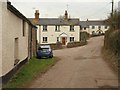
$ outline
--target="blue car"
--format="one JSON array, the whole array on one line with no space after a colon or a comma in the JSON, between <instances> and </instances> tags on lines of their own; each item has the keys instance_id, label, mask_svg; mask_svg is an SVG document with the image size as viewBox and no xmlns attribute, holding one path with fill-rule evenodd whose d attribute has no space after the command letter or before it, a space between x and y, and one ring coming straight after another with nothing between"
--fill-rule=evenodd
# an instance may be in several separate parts
<instances>
[{"instance_id":1,"label":"blue car","mask_svg":"<svg viewBox=\"0 0 120 90\"><path fill-rule=\"evenodd\" d=\"M53 57L53 53L51 47L48 45L43 45L45 46L40 46L38 49L37 54L37 58L44 58L42 57L52 58Z\"/></svg>"}]
</instances>

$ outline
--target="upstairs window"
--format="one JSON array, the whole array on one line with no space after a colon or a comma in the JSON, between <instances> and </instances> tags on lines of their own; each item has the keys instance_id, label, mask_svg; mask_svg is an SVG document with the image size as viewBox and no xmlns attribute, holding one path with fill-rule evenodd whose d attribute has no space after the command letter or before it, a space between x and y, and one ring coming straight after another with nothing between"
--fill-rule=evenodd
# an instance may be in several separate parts
<instances>
[{"instance_id":1,"label":"upstairs window","mask_svg":"<svg viewBox=\"0 0 120 90\"><path fill-rule=\"evenodd\" d=\"M82 27L80 25L80 30L82 30Z\"/></svg>"},{"instance_id":2,"label":"upstairs window","mask_svg":"<svg viewBox=\"0 0 120 90\"><path fill-rule=\"evenodd\" d=\"M70 25L70 31L74 31L74 26L72 25Z\"/></svg>"},{"instance_id":3,"label":"upstairs window","mask_svg":"<svg viewBox=\"0 0 120 90\"><path fill-rule=\"evenodd\" d=\"M26 30L25 26L26 27L24 19L23 21L22 25L23 23L22 31L22 35L25 36L25 28Z\"/></svg>"},{"instance_id":4,"label":"upstairs window","mask_svg":"<svg viewBox=\"0 0 120 90\"><path fill-rule=\"evenodd\" d=\"M101 28L101 26L98 26L99 31Z\"/></svg>"},{"instance_id":5,"label":"upstairs window","mask_svg":"<svg viewBox=\"0 0 120 90\"><path fill-rule=\"evenodd\" d=\"M84 27L84 30L86 30L86 27Z\"/></svg>"},{"instance_id":6,"label":"upstairs window","mask_svg":"<svg viewBox=\"0 0 120 90\"><path fill-rule=\"evenodd\" d=\"M92 29L95 29L95 26L92 26Z\"/></svg>"},{"instance_id":7,"label":"upstairs window","mask_svg":"<svg viewBox=\"0 0 120 90\"><path fill-rule=\"evenodd\" d=\"M45 43L49 40L47 40L48 38L47 37L43 37L43 43Z\"/></svg>"},{"instance_id":8,"label":"upstairs window","mask_svg":"<svg viewBox=\"0 0 120 90\"><path fill-rule=\"evenodd\" d=\"M59 33L60 29L60 26L58 25L59 26L55 26L55 31L58 31Z\"/></svg>"},{"instance_id":9,"label":"upstairs window","mask_svg":"<svg viewBox=\"0 0 120 90\"><path fill-rule=\"evenodd\" d=\"M70 37L70 42L74 42L74 37Z\"/></svg>"},{"instance_id":10,"label":"upstairs window","mask_svg":"<svg viewBox=\"0 0 120 90\"><path fill-rule=\"evenodd\" d=\"M105 26L105 30L106 29L109 27Z\"/></svg>"},{"instance_id":11,"label":"upstairs window","mask_svg":"<svg viewBox=\"0 0 120 90\"><path fill-rule=\"evenodd\" d=\"M43 25L43 31L47 31L47 25Z\"/></svg>"},{"instance_id":12,"label":"upstairs window","mask_svg":"<svg viewBox=\"0 0 120 90\"><path fill-rule=\"evenodd\" d=\"M57 37L57 42L59 42L59 37Z\"/></svg>"}]
</instances>

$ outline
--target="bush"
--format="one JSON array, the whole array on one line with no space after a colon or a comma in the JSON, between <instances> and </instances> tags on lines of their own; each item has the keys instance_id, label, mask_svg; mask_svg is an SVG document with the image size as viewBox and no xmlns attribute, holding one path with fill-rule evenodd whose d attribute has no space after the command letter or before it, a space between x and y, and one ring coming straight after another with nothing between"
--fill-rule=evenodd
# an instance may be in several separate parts
<instances>
[{"instance_id":1,"label":"bush","mask_svg":"<svg viewBox=\"0 0 120 90\"><path fill-rule=\"evenodd\" d=\"M115 31L108 30L105 34L105 44L104 42L105 49L109 49L110 51L114 52L115 56L116 54L120 54L120 30L113 30Z\"/></svg>"},{"instance_id":2,"label":"bush","mask_svg":"<svg viewBox=\"0 0 120 90\"><path fill-rule=\"evenodd\" d=\"M80 42L70 42L67 44L67 48L78 47L78 46L82 46L87 44L87 41L82 41Z\"/></svg>"},{"instance_id":3,"label":"bush","mask_svg":"<svg viewBox=\"0 0 120 90\"><path fill-rule=\"evenodd\" d=\"M81 41L85 41L89 39L90 38L90 34L86 32L80 32L80 39Z\"/></svg>"},{"instance_id":4,"label":"bush","mask_svg":"<svg viewBox=\"0 0 120 90\"><path fill-rule=\"evenodd\" d=\"M108 58L110 63L112 63L111 67L112 66L117 70L115 71L119 70L120 55L120 30L108 30L108 32L107 30L105 34L104 49L104 53L109 55L109 56L105 58Z\"/></svg>"}]
</instances>

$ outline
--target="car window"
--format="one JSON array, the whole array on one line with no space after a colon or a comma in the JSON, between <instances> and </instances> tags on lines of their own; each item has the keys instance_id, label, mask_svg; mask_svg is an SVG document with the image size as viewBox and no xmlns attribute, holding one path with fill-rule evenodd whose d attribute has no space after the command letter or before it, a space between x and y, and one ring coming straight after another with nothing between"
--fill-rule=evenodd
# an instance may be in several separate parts
<instances>
[{"instance_id":1,"label":"car window","mask_svg":"<svg viewBox=\"0 0 120 90\"><path fill-rule=\"evenodd\" d=\"M45 51L49 51L49 48L40 48L37 50Z\"/></svg>"},{"instance_id":2,"label":"car window","mask_svg":"<svg viewBox=\"0 0 120 90\"><path fill-rule=\"evenodd\" d=\"M38 49L38 50L42 50L40 46Z\"/></svg>"}]
</instances>

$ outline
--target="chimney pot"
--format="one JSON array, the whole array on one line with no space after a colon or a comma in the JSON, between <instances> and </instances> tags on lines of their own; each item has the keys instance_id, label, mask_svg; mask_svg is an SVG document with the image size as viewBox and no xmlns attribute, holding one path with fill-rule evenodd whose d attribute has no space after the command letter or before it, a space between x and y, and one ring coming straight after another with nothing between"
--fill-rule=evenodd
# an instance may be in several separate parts
<instances>
[{"instance_id":1,"label":"chimney pot","mask_svg":"<svg viewBox=\"0 0 120 90\"><path fill-rule=\"evenodd\" d=\"M39 21L39 10L35 10L35 23L38 23Z\"/></svg>"},{"instance_id":2,"label":"chimney pot","mask_svg":"<svg viewBox=\"0 0 120 90\"><path fill-rule=\"evenodd\" d=\"M66 9L65 12L65 20L68 20L68 14Z\"/></svg>"}]
</instances>

